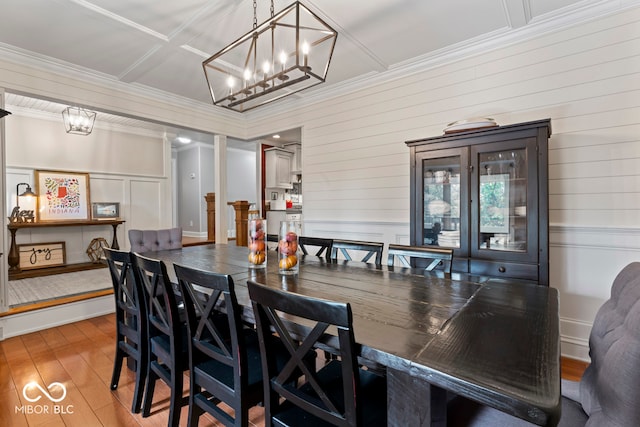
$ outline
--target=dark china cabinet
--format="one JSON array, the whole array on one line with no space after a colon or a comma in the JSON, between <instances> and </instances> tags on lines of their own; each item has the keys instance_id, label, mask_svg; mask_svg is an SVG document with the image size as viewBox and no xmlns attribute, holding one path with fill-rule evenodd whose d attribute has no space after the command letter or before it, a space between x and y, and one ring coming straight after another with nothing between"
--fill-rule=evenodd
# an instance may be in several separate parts
<instances>
[{"instance_id":1,"label":"dark china cabinet","mask_svg":"<svg viewBox=\"0 0 640 427\"><path fill-rule=\"evenodd\" d=\"M548 139L551 134L550 119L474 130L406 142L411 151L411 245L449 247L454 249L453 271L535 282L541 285L549 285L548 246Z\"/></svg>"}]
</instances>

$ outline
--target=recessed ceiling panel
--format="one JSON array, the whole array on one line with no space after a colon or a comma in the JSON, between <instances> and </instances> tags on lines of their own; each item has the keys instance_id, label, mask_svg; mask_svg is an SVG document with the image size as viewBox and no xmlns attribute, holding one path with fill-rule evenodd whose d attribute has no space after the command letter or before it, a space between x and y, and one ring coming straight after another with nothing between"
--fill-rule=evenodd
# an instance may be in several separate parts
<instances>
[{"instance_id":1,"label":"recessed ceiling panel","mask_svg":"<svg viewBox=\"0 0 640 427\"><path fill-rule=\"evenodd\" d=\"M359 0L346 2L319 3L324 12L389 66L412 58L506 26L506 20L502 0L469 1L465 0L439 0L435 1L413 0L380 0L376 1Z\"/></svg>"},{"instance_id":2,"label":"recessed ceiling panel","mask_svg":"<svg viewBox=\"0 0 640 427\"><path fill-rule=\"evenodd\" d=\"M136 80L137 83L149 86L168 92L172 92L184 97L194 99L207 103L212 103L202 66L202 60L195 54L179 48L173 48L160 51L153 57L148 58L149 63L154 65L148 68L145 73L139 76Z\"/></svg>"},{"instance_id":3,"label":"recessed ceiling panel","mask_svg":"<svg viewBox=\"0 0 640 427\"><path fill-rule=\"evenodd\" d=\"M145 0L93 0L91 3L115 15L116 18L120 17L148 28L163 35L168 36L172 34L186 22L197 16L200 11L211 2L206 0L181 0L177 1Z\"/></svg>"},{"instance_id":4,"label":"recessed ceiling panel","mask_svg":"<svg viewBox=\"0 0 640 427\"><path fill-rule=\"evenodd\" d=\"M529 0L530 7L532 18L534 18L556 10L562 8L572 5L572 4L581 3L581 1L577 0Z\"/></svg>"},{"instance_id":5,"label":"recessed ceiling panel","mask_svg":"<svg viewBox=\"0 0 640 427\"><path fill-rule=\"evenodd\" d=\"M0 13L3 19L0 28L0 41L36 53L111 75L117 75L128 68L159 41L144 33L92 12L72 2L60 2L36 0L3 0Z\"/></svg>"}]
</instances>

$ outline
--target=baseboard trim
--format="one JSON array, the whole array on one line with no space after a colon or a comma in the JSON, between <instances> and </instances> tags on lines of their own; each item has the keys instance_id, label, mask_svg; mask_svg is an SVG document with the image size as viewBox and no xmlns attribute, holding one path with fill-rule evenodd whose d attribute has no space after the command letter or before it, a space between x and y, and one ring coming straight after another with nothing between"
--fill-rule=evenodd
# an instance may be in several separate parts
<instances>
[{"instance_id":1,"label":"baseboard trim","mask_svg":"<svg viewBox=\"0 0 640 427\"><path fill-rule=\"evenodd\" d=\"M0 329L2 333L0 340L42 330L99 316L115 312L113 295L105 295L98 297L71 302L38 309L20 312L6 315L0 318Z\"/></svg>"}]
</instances>

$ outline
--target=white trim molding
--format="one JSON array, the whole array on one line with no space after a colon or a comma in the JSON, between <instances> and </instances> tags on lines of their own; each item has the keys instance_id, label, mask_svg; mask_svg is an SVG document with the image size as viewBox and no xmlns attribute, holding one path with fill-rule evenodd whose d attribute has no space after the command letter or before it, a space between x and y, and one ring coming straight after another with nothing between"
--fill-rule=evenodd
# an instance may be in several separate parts
<instances>
[{"instance_id":1,"label":"white trim molding","mask_svg":"<svg viewBox=\"0 0 640 427\"><path fill-rule=\"evenodd\" d=\"M0 330L2 333L1 340L34 332L103 315L115 312L114 301L114 297L110 295L90 299L11 315L0 318Z\"/></svg>"}]
</instances>

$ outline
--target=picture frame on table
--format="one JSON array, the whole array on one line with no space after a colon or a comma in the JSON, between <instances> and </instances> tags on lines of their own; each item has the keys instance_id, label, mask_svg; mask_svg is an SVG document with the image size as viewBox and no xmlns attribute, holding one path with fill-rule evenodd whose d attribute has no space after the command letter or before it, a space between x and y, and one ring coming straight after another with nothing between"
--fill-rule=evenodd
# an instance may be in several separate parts
<instances>
[{"instance_id":1,"label":"picture frame on table","mask_svg":"<svg viewBox=\"0 0 640 427\"><path fill-rule=\"evenodd\" d=\"M120 218L120 204L117 202L92 202L92 219L97 220L112 220Z\"/></svg>"},{"instance_id":2,"label":"picture frame on table","mask_svg":"<svg viewBox=\"0 0 640 427\"><path fill-rule=\"evenodd\" d=\"M90 220L90 195L89 174L87 173L47 170L35 170L35 177L37 200L37 222L48 222Z\"/></svg>"}]
</instances>

